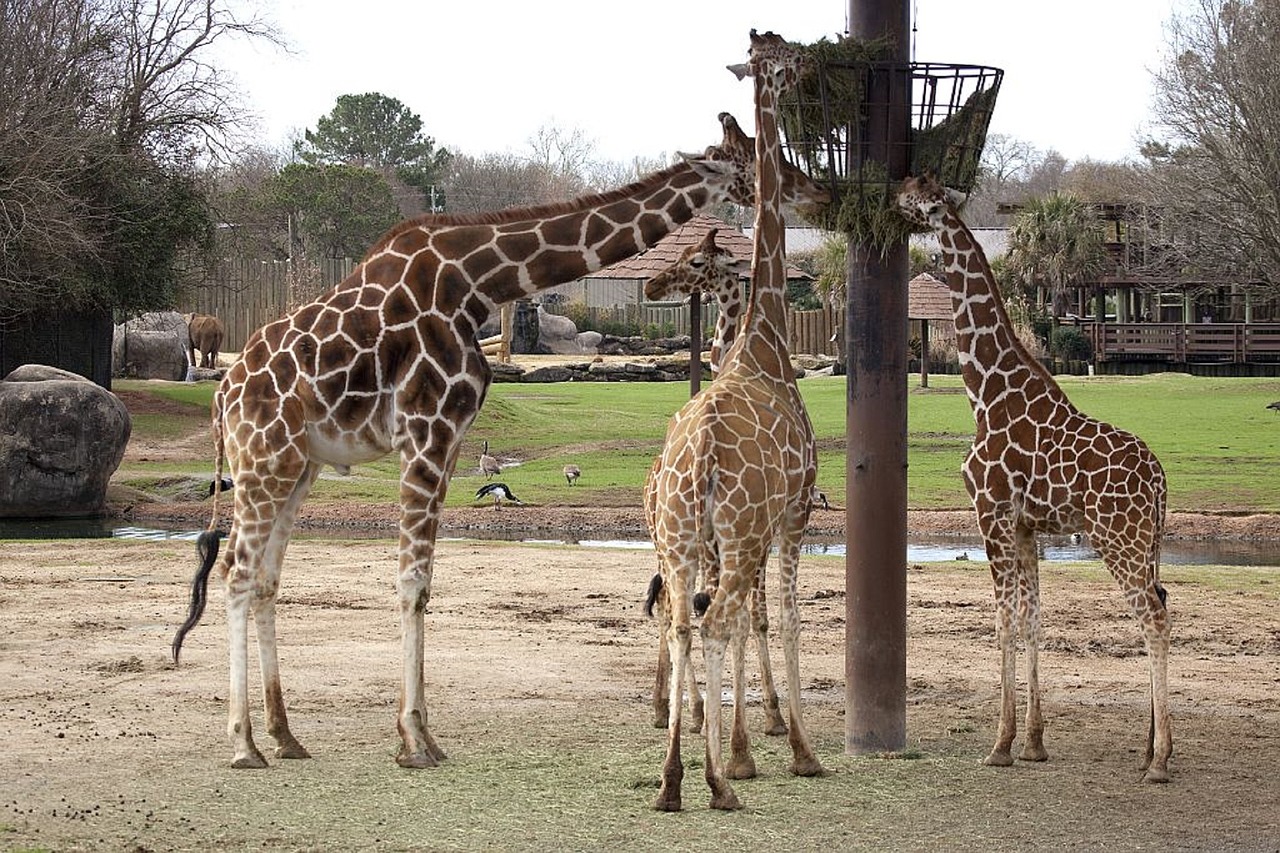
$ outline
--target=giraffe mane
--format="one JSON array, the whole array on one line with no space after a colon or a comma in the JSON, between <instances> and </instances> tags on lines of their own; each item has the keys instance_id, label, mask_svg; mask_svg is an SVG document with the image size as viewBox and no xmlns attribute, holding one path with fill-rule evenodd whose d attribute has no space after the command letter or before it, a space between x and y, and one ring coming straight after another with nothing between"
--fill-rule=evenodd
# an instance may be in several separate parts
<instances>
[{"instance_id":1,"label":"giraffe mane","mask_svg":"<svg viewBox=\"0 0 1280 853\"><path fill-rule=\"evenodd\" d=\"M567 200L536 205L464 214L423 214L403 220L390 228L379 237L365 255L366 260L402 234L419 228L479 225L499 225L557 216L606 205L632 197L648 188L660 185L681 171L691 169L688 159L691 155L681 155L686 159L624 186L598 193L584 195Z\"/></svg>"}]
</instances>

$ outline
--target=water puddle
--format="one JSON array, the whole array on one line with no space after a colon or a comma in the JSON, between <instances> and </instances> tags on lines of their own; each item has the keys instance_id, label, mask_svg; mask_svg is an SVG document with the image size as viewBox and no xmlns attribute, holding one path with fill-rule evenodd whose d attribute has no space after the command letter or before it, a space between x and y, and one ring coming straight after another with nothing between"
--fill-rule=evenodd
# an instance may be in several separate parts
<instances>
[{"instance_id":1,"label":"water puddle","mask_svg":"<svg viewBox=\"0 0 1280 853\"><path fill-rule=\"evenodd\" d=\"M201 531L188 529L171 530L125 525L114 519L43 519L39 520L0 520L0 539L114 538L157 541L170 540L194 541ZM1169 565L1211 565L1280 566L1280 542L1228 540L1166 542L1162 550L1162 563ZM980 539L968 537L908 537L907 562L987 561ZM476 530L465 536L440 537L442 541L486 539L516 541L533 544L573 545L597 549L653 550L652 542L621 537L592 539L522 537L503 532ZM1042 539L1040 560L1048 563L1098 560L1097 553L1085 543L1064 537ZM296 534L298 538L393 538L387 530L363 531L343 529L331 531L307 531ZM847 546L843 540L809 538L802 547L802 553L809 555L844 556Z\"/></svg>"}]
</instances>

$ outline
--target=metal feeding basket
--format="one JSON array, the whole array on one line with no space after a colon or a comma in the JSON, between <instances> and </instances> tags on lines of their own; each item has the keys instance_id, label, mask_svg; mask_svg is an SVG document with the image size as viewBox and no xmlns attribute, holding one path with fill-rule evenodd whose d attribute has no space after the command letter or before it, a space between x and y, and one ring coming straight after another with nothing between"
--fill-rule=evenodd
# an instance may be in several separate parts
<instances>
[{"instance_id":1,"label":"metal feeding basket","mask_svg":"<svg viewBox=\"0 0 1280 853\"><path fill-rule=\"evenodd\" d=\"M894 231L910 230L891 207L897 184L903 176L931 171L945 185L968 193L976 183L981 156L1003 73L1001 69L972 65L891 62L827 57L811 59L809 74L780 101L779 119L784 155L811 177L831 190L833 201L827 210L814 216L814 225L867 237L882 245L895 238Z\"/></svg>"}]
</instances>

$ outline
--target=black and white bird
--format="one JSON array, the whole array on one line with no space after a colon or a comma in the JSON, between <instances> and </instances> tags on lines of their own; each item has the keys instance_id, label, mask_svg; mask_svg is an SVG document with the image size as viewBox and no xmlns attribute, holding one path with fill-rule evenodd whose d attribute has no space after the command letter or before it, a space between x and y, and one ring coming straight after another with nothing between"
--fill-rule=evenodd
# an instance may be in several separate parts
<instances>
[{"instance_id":1,"label":"black and white bird","mask_svg":"<svg viewBox=\"0 0 1280 853\"><path fill-rule=\"evenodd\" d=\"M572 486L581 475L580 466L572 464L566 464L563 469L563 473L567 481L569 486Z\"/></svg>"},{"instance_id":2,"label":"black and white bird","mask_svg":"<svg viewBox=\"0 0 1280 853\"><path fill-rule=\"evenodd\" d=\"M207 496L212 497L216 491L223 492L230 492L233 488L233 482L232 478L224 475L220 479L214 478L209 484Z\"/></svg>"},{"instance_id":3,"label":"black and white bird","mask_svg":"<svg viewBox=\"0 0 1280 853\"><path fill-rule=\"evenodd\" d=\"M503 502L511 503L517 505L524 505L514 494L506 484L501 482L495 482L484 485L474 494L477 501L490 497L493 498L495 509L499 509Z\"/></svg>"},{"instance_id":4,"label":"black and white bird","mask_svg":"<svg viewBox=\"0 0 1280 853\"><path fill-rule=\"evenodd\" d=\"M479 463L480 473L489 479L498 474L501 473L502 467L497 458L488 454L489 444L487 440L483 444L483 449L479 459Z\"/></svg>"},{"instance_id":5,"label":"black and white bird","mask_svg":"<svg viewBox=\"0 0 1280 853\"><path fill-rule=\"evenodd\" d=\"M815 507L820 503L824 510L830 509L829 501L826 495L815 486L813 486L811 494L811 506Z\"/></svg>"},{"instance_id":6,"label":"black and white bird","mask_svg":"<svg viewBox=\"0 0 1280 853\"><path fill-rule=\"evenodd\" d=\"M1266 408L1269 409L1280 411L1280 401L1276 401L1267 405Z\"/></svg>"}]
</instances>

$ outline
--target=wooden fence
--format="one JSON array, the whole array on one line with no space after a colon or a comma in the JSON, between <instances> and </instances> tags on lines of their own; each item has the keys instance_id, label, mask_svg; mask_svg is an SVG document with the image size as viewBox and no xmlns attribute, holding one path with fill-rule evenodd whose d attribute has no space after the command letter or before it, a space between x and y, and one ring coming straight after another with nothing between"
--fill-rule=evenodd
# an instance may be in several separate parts
<instances>
[{"instance_id":1,"label":"wooden fence","mask_svg":"<svg viewBox=\"0 0 1280 853\"><path fill-rule=\"evenodd\" d=\"M1280 363L1280 323L1085 323L1081 327L1093 342L1094 362L1149 361L1176 363Z\"/></svg>"},{"instance_id":2,"label":"wooden fence","mask_svg":"<svg viewBox=\"0 0 1280 853\"><path fill-rule=\"evenodd\" d=\"M177 309L186 313L212 314L222 320L226 330L222 350L229 352L239 351L252 333L260 327L284 315L292 307L309 301L344 279L356 264L350 259L326 259L317 263L308 262L239 260L228 259L219 263L203 285L193 289Z\"/></svg>"},{"instance_id":3,"label":"wooden fence","mask_svg":"<svg viewBox=\"0 0 1280 853\"><path fill-rule=\"evenodd\" d=\"M255 329L284 315L290 309L312 299L344 279L356 265L351 259L327 259L319 263L295 264L289 261L227 260L220 263L202 285L193 289L177 309L185 313L213 314L223 321L226 331L222 350L229 352L239 351ZM654 336L688 336L690 329L688 304L672 302L630 304L605 308L578 308L596 328L623 327ZM834 334L844 316L828 308L804 311L787 310L789 345L793 354L838 355ZM713 330L719 312L717 303L703 304L702 315L704 329ZM549 306L553 313L565 313L566 304Z\"/></svg>"}]
</instances>

